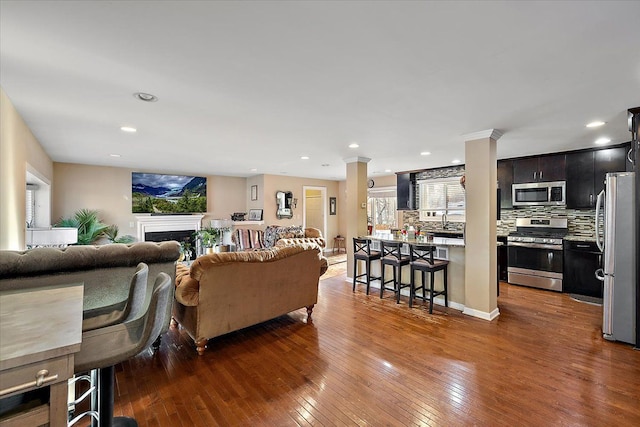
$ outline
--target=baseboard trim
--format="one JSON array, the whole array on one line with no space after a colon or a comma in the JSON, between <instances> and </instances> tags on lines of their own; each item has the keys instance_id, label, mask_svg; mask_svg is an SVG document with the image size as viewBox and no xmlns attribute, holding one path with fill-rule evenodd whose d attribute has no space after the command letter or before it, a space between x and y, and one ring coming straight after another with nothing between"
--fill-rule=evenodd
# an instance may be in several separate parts
<instances>
[{"instance_id":1,"label":"baseboard trim","mask_svg":"<svg viewBox=\"0 0 640 427\"><path fill-rule=\"evenodd\" d=\"M465 307L462 312L463 314L489 321L492 321L500 315L499 310L497 307L491 312L485 312Z\"/></svg>"}]
</instances>

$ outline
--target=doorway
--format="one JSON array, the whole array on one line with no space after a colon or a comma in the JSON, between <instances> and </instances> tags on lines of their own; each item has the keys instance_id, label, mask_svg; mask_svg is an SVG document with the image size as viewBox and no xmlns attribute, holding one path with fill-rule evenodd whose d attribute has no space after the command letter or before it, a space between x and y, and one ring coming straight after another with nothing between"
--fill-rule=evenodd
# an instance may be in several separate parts
<instances>
[{"instance_id":1,"label":"doorway","mask_svg":"<svg viewBox=\"0 0 640 427\"><path fill-rule=\"evenodd\" d=\"M312 227L320 229L323 235L327 240L327 212L326 191L326 187L303 186L303 191L304 195L303 202L303 228Z\"/></svg>"}]
</instances>

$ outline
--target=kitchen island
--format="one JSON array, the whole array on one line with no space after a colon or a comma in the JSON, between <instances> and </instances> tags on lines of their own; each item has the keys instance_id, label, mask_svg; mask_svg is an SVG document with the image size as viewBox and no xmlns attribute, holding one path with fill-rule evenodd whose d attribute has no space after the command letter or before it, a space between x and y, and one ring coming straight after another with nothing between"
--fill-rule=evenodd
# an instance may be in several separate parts
<instances>
[{"instance_id":1,"label":"kitchen island","mask_svg":"<svg viewBox=\"0 0 640 427\"><path fill-rule=\"evenodd\" d=\"M434 257L440 259L445 259L449 261L448 270L448 306L462 311L465 306L465 243L463 238L434 237L432 241L397 238L391 235L379 236L374 235L363 237L372 241L372 250L381 250L381 241L403 242L401 253L408 255L410 251L410 244L427 244L436 246ZM402 266L402 283L410 284L410 265ZM371 275L378 278L381 274L380 262L371 262ZM443 289L443 274L438 272L435 276L435 289ZM371 281L371 286L379 293L380 285L380 280ZM444 298L440 296L434 299L435 304L444 305ZM408 287L401 290L401 295L408 297L410 292ZM389 267L385 273L385 277L393 277ZM418 275L415 280L419 280Z\"/></svg>"}]
</instances>

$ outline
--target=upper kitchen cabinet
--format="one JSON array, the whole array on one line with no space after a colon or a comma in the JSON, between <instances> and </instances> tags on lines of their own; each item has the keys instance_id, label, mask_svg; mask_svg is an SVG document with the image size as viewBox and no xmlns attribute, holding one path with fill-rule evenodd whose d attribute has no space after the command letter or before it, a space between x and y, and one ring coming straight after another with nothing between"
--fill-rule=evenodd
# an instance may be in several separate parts
<instances>
[{"instance_id":1,"label":"upper kitchen cabinet","mask_svg":"<svg viewBox=\"0 0 640 427\"><path fill-rule=\"evenodd\" d=\"M513 169L513 164L512 160L499 160L497 163L497 174L498 186L500 190L500 209L510 209L513 207L512 200Z\"/></svg>"},{"instance_id":2,"label":"upper kitchen cabinet","mask_svg":"<svg viewBox=\"0 0 640 427\"><path fill-rule=\"evenodd\" d=\"M596 199L599 192L604 189L604 182L606 173L625 171L627 167L626 155L629 147L627 143L626 145L612 148L579 152L571 153L567 154L566 179L567 207L579 209L582 208L591 208L595 207Z\"/></svg>"},{"instance_id":3,"label":"upper kitchen cabinet","mask_svg":"<svg viewBox=\"0 0 640 427\"><path fill-rule=\"evenodd\" d=\"M415 179L414 174L406 172L407 173L397 173L397 210L415 210Z\"/></svg>"},{"instance_id":4,"label":"upper kitchen cabinet","mask_svg":"<svg viewBox=\"0 0 640 427\"><path fill-rule=\"evenodd\" d=\"M565 181L565 166L566 158L565 154L547 155L546 156L517 159L513 161L513 183L549 182L554 181Z\"/></svg>"}]
</instances>

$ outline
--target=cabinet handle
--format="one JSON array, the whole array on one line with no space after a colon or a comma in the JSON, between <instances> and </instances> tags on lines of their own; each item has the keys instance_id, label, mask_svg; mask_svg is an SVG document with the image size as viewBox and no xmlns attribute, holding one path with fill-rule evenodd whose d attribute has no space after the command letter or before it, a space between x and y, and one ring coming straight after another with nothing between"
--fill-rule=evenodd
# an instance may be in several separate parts
<instances>
[{"instance_id":1,"label":"cabinet handle","mask_svg":"<svg viewBox=\"0 0 640 427\"><path fill-rule=\"evenodd\" d=\"M0 390L0 397L17 392L29 389L35 387L40 387L45 384L52 382L58 379L58 374L48 376L49 370L44 369L37 372L35 381L32 381L4 389L5 390Z\"/></svg>"},{"instance_id":2,"label":"cabinet handle","mask_svg":"<svg viewBox=\"0 0 640 427\"><path fill-rule=\"evenodd\" d=\"M576 247L579 248L588 248L591 246L587 245L581 244L576 244Z\"/></svg>"},{"instance_id":3,"label":"cabinet handle","mask_svg":"<svg viewBox=\"0 0 640 427\"><path fill-rule=\"evenodd\" d=\"M593 205L593 194L590 194L589 197L590 201L589 204L592 205Z\"/></svg>"},{"instance_id":4,"label":"cabinet handle","mask_svg":"<svg viewBox=\"0 0 640 427\"><path fill-rule=\"evenodd\" d=\"M533 175L534 182L535 181L537 176L537 172L534 172Z\"/></svg>"},{"instance_id":5,"label":"cabinet handle","mask_svg":"<svg viewBox=\"0 0 640 427\"><path fill-rule=\"evenodd\" d=\"M543 171L540 171L540 178L542 181L543 177Z\"/></svg>"},{"instance_id":6,"label":"cabinet handle","mask_svg":"<svg viewBox=\"0 0 640 427\"><path fill-rule=\"evenodd\" d=\"M631 153L632 155L633 148L630 148L627 154L627 160L633 165L635 165L635 163L633 159L631 157Z\"/></svg>"}]
</instances>

